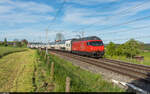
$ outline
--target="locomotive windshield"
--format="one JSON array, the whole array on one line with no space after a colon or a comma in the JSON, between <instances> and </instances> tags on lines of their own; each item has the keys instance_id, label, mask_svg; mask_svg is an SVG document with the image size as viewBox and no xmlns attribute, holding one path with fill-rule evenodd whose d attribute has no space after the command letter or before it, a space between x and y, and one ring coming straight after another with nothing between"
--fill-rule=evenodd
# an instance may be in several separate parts
<instances>
[{"instance_id":1,"label":"locomotive windshield","mask_svg":"<svg viewBox=\"0 0 150 94\"><path fill-rule=\"evenodd\" d=\"M93 42L88 42L88 45L97 46L102 46L103 44L103 42L101 41L91 41Z\"/></svg>"}]
</instances>

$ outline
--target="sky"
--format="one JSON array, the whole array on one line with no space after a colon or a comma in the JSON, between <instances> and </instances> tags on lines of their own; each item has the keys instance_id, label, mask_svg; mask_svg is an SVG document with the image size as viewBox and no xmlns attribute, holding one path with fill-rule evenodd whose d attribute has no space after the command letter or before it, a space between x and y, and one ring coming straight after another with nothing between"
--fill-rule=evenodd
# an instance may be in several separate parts
<instances>
[{"instance_id":1,"label":"sky","mask_svg":"<svg viewBox=\"0 0 150 94\"><path fill-rule=\"evenodd\" d=\"M105 42L103 43L108 43L112 41L116 43L123 43L132 38L136 38L135 39L145 43L150 43L150 0L64 0L50 0L0 0L0 41L3 41L5 37L10 41L12 41L15 39L26 39L31 42L46 42L46 35L48 35L48 41L54 41L57 33L62 33L66 39L75 38L83 32L84 32L84 37L89 36L97 36L101 38ZM46 30L48 30L48 34L46 34Z\"/></svg>"}]
</instances>

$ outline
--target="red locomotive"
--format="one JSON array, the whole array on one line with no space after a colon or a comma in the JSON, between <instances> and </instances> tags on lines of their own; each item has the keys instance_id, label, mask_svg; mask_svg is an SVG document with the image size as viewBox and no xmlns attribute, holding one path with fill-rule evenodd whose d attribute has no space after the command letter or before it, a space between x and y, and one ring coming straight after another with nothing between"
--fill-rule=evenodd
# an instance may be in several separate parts
<instances>
[{"instance_id":1,"label":"red locomotive","mask_svg":"<svg viewBox=\"0 0 150 94\"><path fill-rule=\"evenodd\" d=\"M92 37L88 37L77 39L73 39L72 41L71 52L74 53L82 55L94 57L98 58L103 56L104 54L104 45L101 39L95 36L90 36Z\"/></svg>"}]
</instances>

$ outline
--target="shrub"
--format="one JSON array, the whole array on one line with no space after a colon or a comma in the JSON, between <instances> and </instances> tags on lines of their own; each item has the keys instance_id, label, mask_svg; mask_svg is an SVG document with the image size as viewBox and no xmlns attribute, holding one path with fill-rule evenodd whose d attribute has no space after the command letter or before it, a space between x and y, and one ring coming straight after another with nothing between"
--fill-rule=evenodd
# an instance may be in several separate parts
<instances>
[{"instance_id":1,"label":"shrub","mask_svg":"<svg viewBox=\"0 0 150 94\"><path fill-rule=\"evenodd\" d=\"M116 49L116 45L112 42L111 42L107 45L106 50L107 50L106 53L107 54L111 56L111 58L114 54L115 56Z\"/></svg>"},{"instance_id":2,"label":"shrub","mask_svg":"<svg viewBox=\"0 0 150 94\"><path fill-rule=\"evenodd\" d=\"M117 46L117 45L112 42L109 43L106 48L106 54L111 56L112 58L113 55L117 55L118 56L123 55L129 58L130 56L131 58L137 55L142 51L140 50L142 46L141 42L139 42L133 39L130 39L130 40L123 44Z\"/></svg>"}]
</instances>

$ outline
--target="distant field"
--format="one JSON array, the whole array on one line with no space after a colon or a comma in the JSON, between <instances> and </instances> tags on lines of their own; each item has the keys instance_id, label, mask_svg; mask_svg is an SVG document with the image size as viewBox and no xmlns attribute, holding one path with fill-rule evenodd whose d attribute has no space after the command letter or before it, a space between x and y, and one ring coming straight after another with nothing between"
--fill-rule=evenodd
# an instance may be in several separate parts
<instances>
[{"instance_id":1,"label":"distant field","mask_svg":"<svg viewBox=\"0 0 150 94\"><path fill-rule=\"evenodd\" d=\"M149 50L150 52L150 44L144 44L143 48L141 49L144 50ZM105 48L108 44L104 44ZM116 44L116 46L119 46L121 44Z\"/></svg>"},{"instance_id":2,"label":"distant field","mask_svg":"<svg viewBox=\"0 0 150 94\"><path fill-rule=\"evenodd\" d=\"M140 56L144 56L144 61L142 62L138 62L134 59L129 59L124 56L112 56L114 57L106 56L106 58L114 59L119 60L120 60L133 63L137 64L150 65L150 52L144 52L140 54Z\"/></svg>"},{"instance_id":3,"label":"distant field","mask_svg":"<svg viewBox=\"0 0 150 94\"><path fill-rule=\"evenodd\" d=\"M107 55L105 57L107 58L110 58L110 59L122 60L123 61L134 63L136 64L150 65L150 44L144 44L144 45L143 47L142 50L148 50L146 52L142 52L140 55L140 56L144 56L144 61L143 62L137 62L135 59L130 59L125 57L125 56L113 56L113 57L111 57ZM105 48L107 46L107 44L105 44ZM117 45L120 45L120 44L117 44ZM147 52L148 51L148 52Z\"/></svg>"},{"instance_id":4,"label":"distant field","mask_svg":"<svg viewBox=\"0 0 150 94\"><path fill-rule=\"evenodd\" d=\"M1 57L10 53L22 51L26 50L26 48L22 48L12 47L1 47L0 45L0 57Z\"/></svg>"},{"instance_id":5,"label":"distant field","mask_svg":"<svg viewBox=\"0 0 150 94\"><path fill-rule=\"evenodd\" d=\"M141 63L145 65L150 65L150 52L145 52L140 54L143 56L144 56L144 62Z\"/></svg>"},{"instance_id":6,"label":"distant field","mask_svg":"<svg viewBox=\"0 0 150 94\"><path fill-rule=\"evenodd\" d=\"M143 49L145 50L149 50L150 52L150 44L145 44Z\"/></svg>"}]
</instances>

